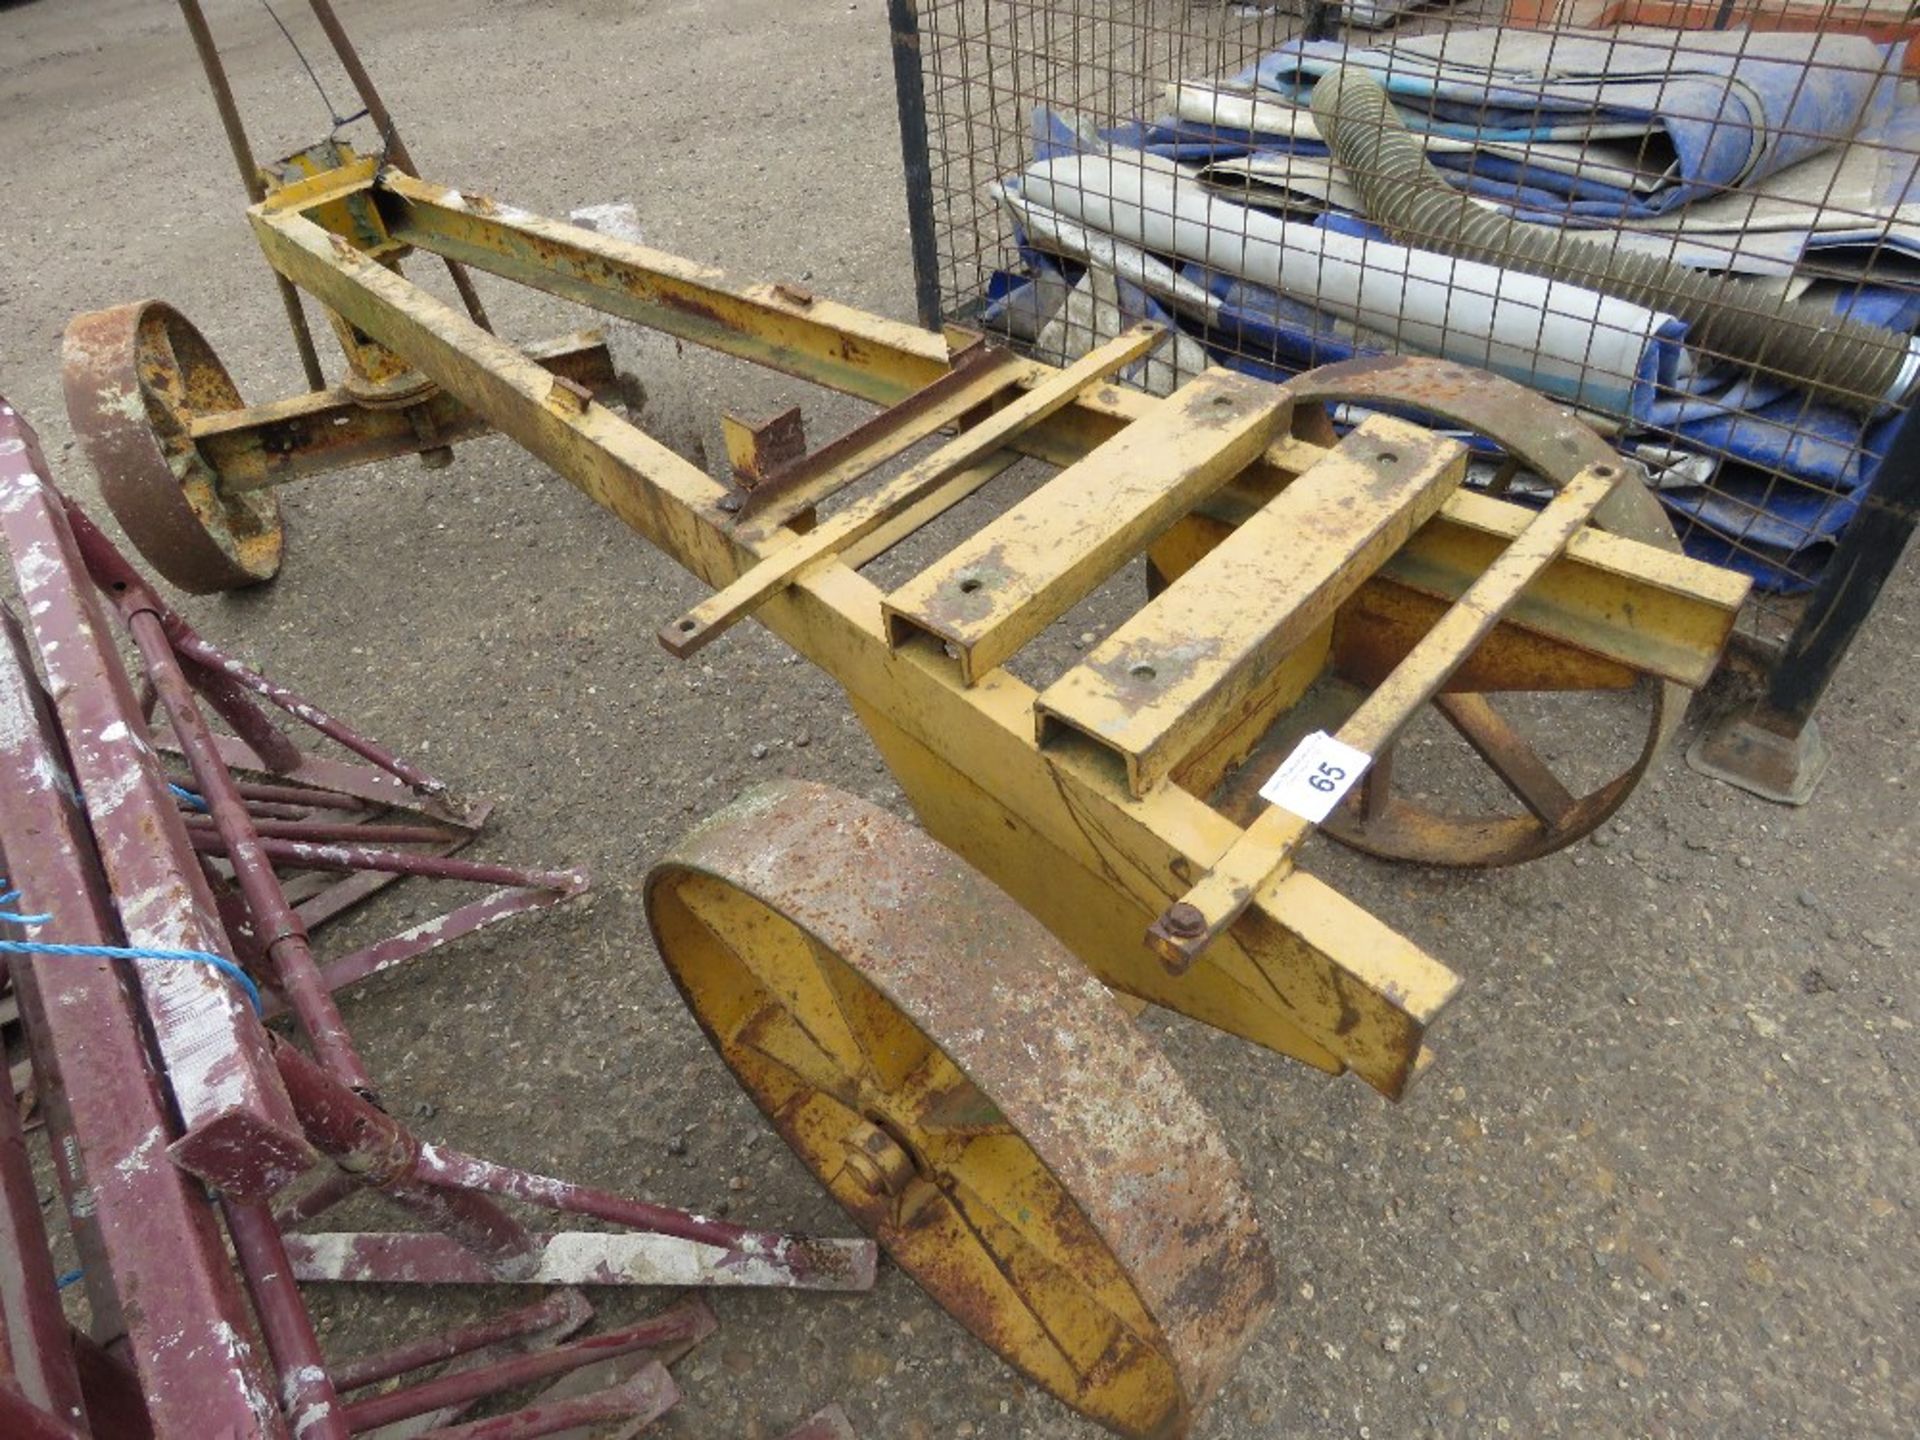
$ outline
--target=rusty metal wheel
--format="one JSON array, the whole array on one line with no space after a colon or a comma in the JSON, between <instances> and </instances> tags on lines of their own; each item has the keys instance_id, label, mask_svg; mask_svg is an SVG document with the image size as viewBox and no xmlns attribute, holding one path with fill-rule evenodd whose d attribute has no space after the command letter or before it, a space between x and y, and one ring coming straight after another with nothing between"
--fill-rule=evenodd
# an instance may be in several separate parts
<instances>
[{"instance_id":1,"label":"rusty metal wheel","mask_svg":"<svg viewBox=\"0 0 1920 1440\"><path fill-rule=\"evenodd\" d=\"M1000 1355L1068 1404L1125 1436L1183 1437L1273 1303L1275 1284L1249 1196L1219 1132L1157 1047L1130 1022L1108 991L1005 894L913 825L847 793L797 781L760 788L689 835L649 875L646 904L658 947L689 1008L749 1094L822 1183L932 1297Z\"/></svg>"},{"instance_id":2,"label":"rusty metal wheel","mask_svg":"<svg viewBox=\"0 0 1920 1440\"><path fill-rule=\"evenodd\" d=\"M277 574L284 550L284 530L277 498L270 488L228 494L194 442L194 423L246 407L229 374L202 335L172 307L152 300L79 315L66 328L62 381L70 418L85 453L98 474L103 497L136 549L170 582L189 593L213 593L263 583Z\"/></svg>"},{"instance_id":3,"label":"rusty metal wheel","mask_svg":"<svg viewBox=\"0 0 1920 1440\"><path fill-rule=\"evenodd\" d=\"M1571 684L1557 698L1546 683L1530 696L1460 690L1444 694L1429 708L1442 723L1422 734L1419 757L1404 754L1418 718L1320 829L1345 845L1382 858L1446 866L1490 867L1525 862L1572 844L1604 823L1624 804L1678 726L1691 694L1687 687L1655 677L1622 672L1607 688L1586 692L1576 715L1559 698L1579 693ZM1287 383L1298 402L1295 432L1324 444L1334 439L1322 407L1349 403L1457 425L1497 445L1506 455L1494 478L1496 491L1524 471L1558 489L1585 466L1618 459L1602 437L1564 408L1510 381L1451 362L1408 357L1346 361L1309 371ZM1366 619L1383 643L1337 645L1334 669L1301 708L1279 753L1312 728L1336 729L1418 635L1422 616L1378 606ZM1595 515L1601 529L1676 552L1680 545L1657 500L1643 485L1621 485ZM1574 782L1559 775L1517 713L1532 708L1532 729L1556 738L1573 732L1609 744L1605 779ZM1437 800L1414 793L1431 779L1438 734L1457 736L1459 757L1493 779L1491 787L1466 784L1456 790L1497 790L1499 803L1487 798ZM1255 784L1221 798L1228 813L1256 808Z\"/></svg>"}]
</instances>

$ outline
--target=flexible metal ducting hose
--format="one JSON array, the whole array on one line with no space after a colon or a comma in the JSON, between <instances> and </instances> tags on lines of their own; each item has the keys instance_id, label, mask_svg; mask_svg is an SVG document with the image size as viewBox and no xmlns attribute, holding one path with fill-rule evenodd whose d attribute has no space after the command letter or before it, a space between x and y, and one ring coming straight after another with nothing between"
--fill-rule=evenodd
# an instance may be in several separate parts
<instances>
[{"instance_id":1,"label":"flexible metal ducting hose","mask_svg":"<svg viewBox=\"0 0 1920 1440\"><path fill-rule=\"evenodd\" d=\"M1320 133L1359 191L1366 215L1401 242L1582 286L1676 316L1689 324L1689 343L1709 355L1726 358L1860 412L1906 401L1920 376L1920 341L1810 305L1740 294L1738 284L1653 257L1620 252L1561 230L1520 222L1485 209L1448 183L1427 160L1422 144L1408 132L1378 81L1366 70L1347 68L1325 74L1311 92L1311 110Z\"/></svg>"}]
</instances>

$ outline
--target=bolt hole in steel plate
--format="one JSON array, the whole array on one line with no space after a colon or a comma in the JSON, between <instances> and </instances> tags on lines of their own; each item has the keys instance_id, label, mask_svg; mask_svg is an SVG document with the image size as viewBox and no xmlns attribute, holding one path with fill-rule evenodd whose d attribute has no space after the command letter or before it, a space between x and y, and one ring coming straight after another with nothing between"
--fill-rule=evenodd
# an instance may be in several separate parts
<instances>
[{"instance_id":1,"label":"bolt hole in steel plate","mask_svg":"<svg viewBox=\"0 0 1920 1440\"><path fill-rule=\"evenodd\" d=\"M1074 1408L1128 1437L1183 1437L1274 1302L1272 1271L1248 1193L1216 1127L1153 1042L1133 1025L1109 992L1008 896L910 823L830 787L784 781L756 790L685 838L649 875L647 911L660 952L690 1009L748 1093L827 1189L932 1297L1009 1362Z\"/></svg>"},{"instance_id":2,"label":"bolt hole in steel plate","mask_svg":"<svg viewBox=\"0 0 1920 1440\"><path fill-rule=\"evenodd\" d=\"M1395 745L1320 828L1339 842L1381 858L1449 866L1494 866L1525 862L1567 846L1599 827L1623 805L1684 715L1689 689L1644 673L1622 688L1491 695L1464 692L1444 695L1405 731L1420 743ZM1587 466L1612 466L1618 459L1602 437L1564 408L1511 381L1449 362L1409 356L1346 361L1305 372L1285 385L1297 400L1295 432L1324 445L1335 439L1324 406L1354 404L1468 430L1499 446L1511 467L1531 471L1557 490ZM1391 665L1362 662L1356 674L1331 676L1275 728L1272 738L1214 802L1243 822L1258 808L1257 787L1301 735L1315 728L1335 730ZM1596 527L1676 553L1679 543L1656 498L1641 484L1621 484L1595 514ZM1604 777L1565 782L1529 736L1582 730L1602 754ZM1147 576L1150 592L1165 584L1226 533L1203 515L1188 522L1185 553L1178 532L1154 552ZM1450 746L1484 783L1426 785L1436 753L1443 761ZM1420 792L1446 790L1444 801Z\"/></svg>"},{"instance_id":3,"label":"bolt hole in steel plate","mask_svg":"<svg viewBox=\"0 0 1920 1440\"><path fill-rule=\"evenodd\" d=\"M136 548L169 582L190 593L213 593L263 583L278 573L284 549L284 530L277 498L271 488L227 494L191 438L194 420L246 408L237 388L209 344L183 316L163 302L145 301L76 316L65 333L63 383L70 419L84 451L98 475L103 498Z\"/></svg>"}]
</instances>

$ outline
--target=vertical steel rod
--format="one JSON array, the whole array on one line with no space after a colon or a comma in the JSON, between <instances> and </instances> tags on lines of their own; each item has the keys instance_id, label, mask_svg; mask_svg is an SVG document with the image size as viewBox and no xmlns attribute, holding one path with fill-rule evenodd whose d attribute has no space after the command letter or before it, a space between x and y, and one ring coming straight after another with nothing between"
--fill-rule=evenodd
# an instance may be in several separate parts
<instances>
[{"instance_id":1,"label":"vertical steel rod","mask_svg":"<svg viewBox=\"0 0 1920 1440\"><path fill-rule=\"evenodd\" d=\"M123 607L127 626L194 778L196 790L207 805L223 839L223 849L273 967L277 983L323 1065L348 1084L370 1092L374 1085L315 963L304 926L287 901L238 790L223 761L158 614L135 601Z\"/></svg>"},{"instance_id":2,"label":"vertical steel rod","mask_svg":"<svg viewBox=\"0 0 1920 1440\"><path fill-rule=\"evenodd\" d=\"M241 116L215 42L199 0L178 0L205 74L250 202L256 204L264 198L264 189ZM325 390L326 382L298 292L292 282L275 272L275 277L286 312L295 346L310 389Z\"/></svg>"},{"instance_id":3,"label":"vertical steel rod","mask_svg":"<svg viewBox=\"0 0 1920 1440\"><path fill-rule=\"evenodd\" d=\"M309 4L373 122L380 131L387 155L403 169L417 176L418 170L399 133L393 116L386 106L329 0L309 0ZM462 264L447 258L445 264L463 303L473 321L483 329L491 330L492 326L470 276Z\"/></svg>"},{"instance_id":4,"label":"vertical steel rod","mask_svg":"<svg viewBox=\"0 0 1920 1440\"><path fill-rule=\"evenodd\" d=\"M324 1357L298 1289L283 1242L266 1205L227 1201L223 1204L229 1233L270 1355L281 1380L281 1398L288 1423L298 1440L348 1440L353 1433L326 1373Z\"/></svg>"},{"instance_id":5,"label":"vertical steel rod","mask_svg":"<svg viewBox=\"0 0 1920 1440\"><path fill-rule=\"evenodd\" d=\"M924 327L937 330L942 322L929 137L918 0L888 0L897 106L918 317Z\"/></svg>"},{"instance_id":6,"label":"vertical steel rod","mask_svg":"<svg viewBox=\"0 0 1920 1440\"><path fill-rule=\"evenodd\" d=\"M1764 711L1783 725L1785 733L1796 733L1808 722L1904 552L1920 518L1920 406L1905 414L1863 494L1860 510L1844 532L1805 611L1790 636L1770 676Z\"/></svg>"}]
</instances>

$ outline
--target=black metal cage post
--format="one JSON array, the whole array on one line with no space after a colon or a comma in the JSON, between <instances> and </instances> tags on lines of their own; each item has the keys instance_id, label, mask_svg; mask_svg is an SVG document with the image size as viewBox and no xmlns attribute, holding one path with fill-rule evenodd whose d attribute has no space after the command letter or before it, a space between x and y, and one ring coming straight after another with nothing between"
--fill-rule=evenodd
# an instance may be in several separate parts
<instances>
[{"instance_id":1,"label":"black metal cage post","mask_svg":"<svg viewBox=\"0 0 1920 1440\"><path fill-rule=\"evenodd\" d=\"M1083 353L1116 324L1156 318L1176 332L1142 382L1165 387L1212 363L1277 378L1360 352L1440 353L1502 372L1566 401L1645 467L1687 550L1755 578L1739 651L1766 669L1764 697L1693 747L1695 765L1773 799L1804 800L1825 760L1812 712L1913 532L1920 432L1908 421L1920 360L1920 18L1876 0L1411 0L1297 0L889 0L918 309L924 323L963 323L1057 360Z\"/></svg>"}]
</instances>

